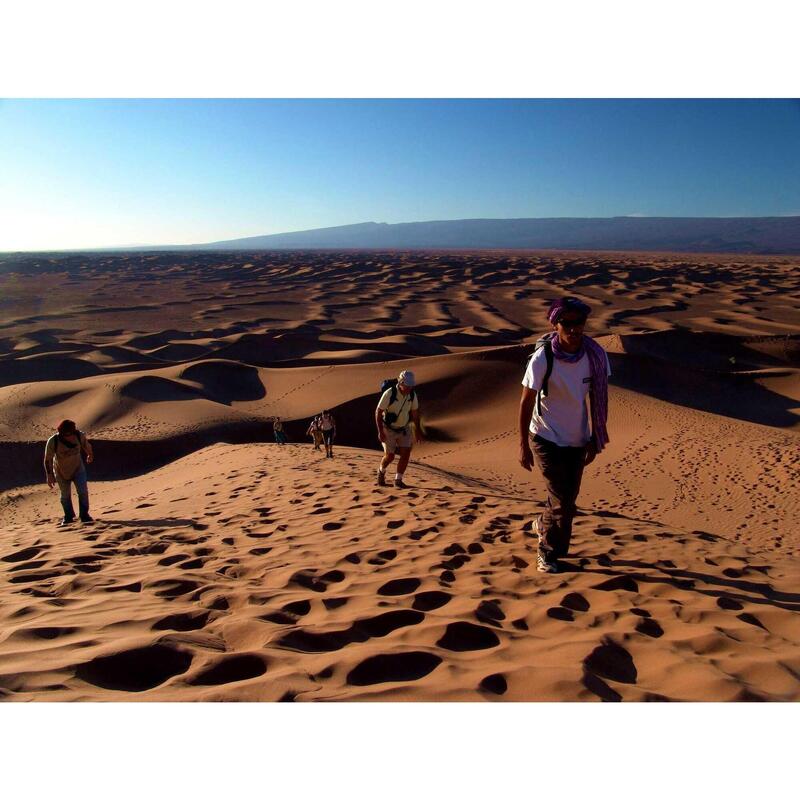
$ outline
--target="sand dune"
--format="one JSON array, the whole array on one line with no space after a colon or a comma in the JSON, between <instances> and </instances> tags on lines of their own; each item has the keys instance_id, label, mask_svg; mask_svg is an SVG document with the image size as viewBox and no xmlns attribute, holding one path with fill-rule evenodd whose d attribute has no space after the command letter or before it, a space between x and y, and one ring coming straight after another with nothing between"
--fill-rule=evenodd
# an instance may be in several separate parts
<instances>
[{"instance_id":1,"label":"sand dune","mask_svg":"<svg viewBox=\"0 0 800 800\"><path fill-rule=\"evenodd\" d=\"M800 544L800 330L797 318L800 259L779 257L491 252L470 253L226 253L0 257L0 286L6 299L0 327L0 663L0 690L6 699L587 700L796 700L800 694L800 598L795 560ZM585 475L570 572L542 576L532 568L530 521L543 499L543 486L517 465L516 411L524 362L540 332L547 300L565 290L594 305L590 331L608 350L612 365L610 446ZM372 418L380 381L406 367L418 374L427 441L415 451L408 494L373 486L378 453ZM90 470L96 526L56 531L57 497L41 484L42 443L62 417L74 418L93 440L97 458ZM303 438L308 419L327 406L338 419L338 457L321 460ZM284 418L292 446L270 444L272 415Z\"/></svg>"},{"instance_id":2,"label":"sand dune","mask_svg":"<svg viewBox=\"0 0 800 800\"><path fill-rule=\"evenodd\" d=\"M0 686L8 699L473 700L483 699L796 700L800 696L797 612L800 608L800 568L769 548L747 546L725 537L604 512L585 512L578 518L571 570L554 578L531 571L530 496L493 490L429 466L417 468L408 493L371 486L375 455L343 447L331 463L304 446L216 445L135 480L96 484L96 503L103 519L96 526L56 532L45 516L45 489L37 489L18 503L0 557L4 575Z\"/></svg>"}]
</instances>

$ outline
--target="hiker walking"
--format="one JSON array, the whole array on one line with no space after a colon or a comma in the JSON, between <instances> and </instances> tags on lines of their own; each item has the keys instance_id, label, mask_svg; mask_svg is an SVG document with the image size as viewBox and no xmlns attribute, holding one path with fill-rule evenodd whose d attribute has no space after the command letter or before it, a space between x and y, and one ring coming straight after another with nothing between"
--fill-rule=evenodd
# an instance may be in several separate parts
<instances>
[{"instance_id":1,"label":"hiker walking","mask_svg":"<svg viewBox=\"0 0 800 800\"><path fill-rule=\"evenodd\" d=\"M311 436L314 444L314 450L320 450L323 440L323 434L320 425L320 417L316 416L312 420L305 434Z\"/></svg>"},{"instance_id":2,"label":"hiker walking","mask_svg":"<svg viewBox=\"0 0 800 800\"><path fill-rule=\"evenodd\" d=\"M273 419L273 432L276 443L282 445L286 443L286 436L283 429L283 424L279 416Z\"/></svg>"},{"instance_id":3,"label":"hiker walking","mask_svg":"<svg viewBox=\"0 0 800 800\"><path fill-rule=\"evenodd\" d=\"M322 434L327 458L333 458L333 443L336 432L336 424L334 416L326 408L319 417L319 427Z\"/></svg>"},{"instance_id":4,"label":"hiker walking","mask_svg":"<svg viewBox=\"0 0 800 800\"><path fill-rule=\"evenodd\" d=\"M416 384L414 373L408 370L403 370L396 379L388 379L381 384L382 394L375 412L375 419L379 438L384 450L384 455L378 470L377 482L378 486L386 486L385 473L387 467L394 459L396 453L400 454L393 485L398 488L407 488L403 478L410 459L411 451L414 442L418 443L422 441L419 413L419 403L415 388ZM412 422L415 431L412 435Z\"/></svg>"},{"instance_id":5,"label":"hiker walking","mask_svg":"<svg viewBox=\"0 0 800 800\"><path fill-rule=\"evenodd\" d=\"M543 476L547 487L546 509L533 520L533 530L539 536L537 567L540 572L554 573L559 569L558 560L567 556L578 495L584 467L590 463L608 442L607 425L609 360L603 348L583 332L591 308L577 298L566 297L552 302L547 316L553 331L538 340L525 372L519 412L520 464L527 471L535 463ZM587 413L587 395L592 414Z\"/></svg>"},{"instance_id":6,"label":"hiker walking","mask_svg":"<svg viewBox=\"0 0 800 800\"><path fill-rule=\"evenodd\" d=\"M59 423L56 433L47 440L45 450L44 465L48 487L52 489L57 483L60 491L60 499L64 515L58 526L70 525L75 519L71 487L74 482L79 504L79 519L85 523L94 521L89 512L89 497L85 464L93 462L93 450L85 434L78 430L74 421L66 419Z\"/></svg>"}]
</instances>

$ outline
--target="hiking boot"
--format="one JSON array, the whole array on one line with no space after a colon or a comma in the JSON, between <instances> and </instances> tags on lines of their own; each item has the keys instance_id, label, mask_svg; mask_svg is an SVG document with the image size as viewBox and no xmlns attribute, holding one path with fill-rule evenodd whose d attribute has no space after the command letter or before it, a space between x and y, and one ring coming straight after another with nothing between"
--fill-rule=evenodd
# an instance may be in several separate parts
<instances>
[{"instance_id":1,"label":"hiking boot","mask_svg":"<svg viewBox=\"0 0 800 800\"><path fill-rule=\"evenodd\" d=\"M558 565L556 561L550 560L540 554L537 557L537 571L545 573L558 573Z\"/></svg>"},{"instance_id":2,"label":"hiking boot","mask_svg":"<svg viewBox=\"0 0 800 800\"><path fill-rule=\"evenodd\" d=\"M386 485L385 474L379 470L378 472L377 479L377 485L380 486L385 487Z\"/></svg>"},{"instance_id":3,"label":"hiking boot","mask_svg":"<svg viewBox=\"0 0 800 800\"><path fill-rule=\"evenodd\" d=\"M82 516L80 517L80 521L83 523L90 523L95 521L93 517L87 514L88 515Z\"/></svg>"},{"instance_id":4,"label":"hiking boot","mask_svg":"<svg viewBox=\"0 0 800 800\"><path fill-rule=\"evenodd\" d=\"M395 488L404 489L408 488L407 486L402 479L395 479L394 482L394 486Z\"/></svg>"},{"instance_id":5,"label":"hiking boot","mask_svg":"<svg viewBox=\"0 0 800 800\"><path fill-rule=\"evenodd\" d=\"M74 517L72 518L66 518L66 517L62 519L57 523L57 527L63 527L71 525L74 521Z\"/></svg>"}]
</instances>

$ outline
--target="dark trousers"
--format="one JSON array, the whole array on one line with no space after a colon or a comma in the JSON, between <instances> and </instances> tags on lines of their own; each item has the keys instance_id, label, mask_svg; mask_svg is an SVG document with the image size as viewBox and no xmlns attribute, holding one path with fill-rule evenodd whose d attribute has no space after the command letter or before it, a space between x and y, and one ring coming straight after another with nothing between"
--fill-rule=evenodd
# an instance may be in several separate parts
<instances>
[{"instance_id":1,"label":"dark trousers","mask_svg":"<svg viewBox=\"0 0 800 800\"><path fill-rule=\"evenodd\" d=\"M549 560L566 557L569 547L572 530L572 524L576 511L576 502L580 488L586 451L586 447L561 447L537 435L531 438L531 446L534 456L534 461L546 482L547 494L546 508L541 516L539 550L540 555Z\"/></svg>"}]
</instances>

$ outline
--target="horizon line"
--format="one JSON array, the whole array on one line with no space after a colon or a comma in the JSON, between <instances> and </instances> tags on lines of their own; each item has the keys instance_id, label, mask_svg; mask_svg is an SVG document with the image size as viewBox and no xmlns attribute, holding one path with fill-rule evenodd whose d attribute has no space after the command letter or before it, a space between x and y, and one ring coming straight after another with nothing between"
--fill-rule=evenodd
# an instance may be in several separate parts
<instances>
[{"instance_id":1,"label":"horizon line","mask_svg":"<svg viewBox=\"0 0 800 800\"><path fill-rule=\"evenodd\" d=\"M499 217L469 217L444 219L417 220L409 222L377 222L373 220L263 234L251 234L203 242L181 243L161 243L71 247L65 248L28 248L5 250L0 250L0 255L11 255L23 253L63 253L132 251L147 249L182 249L205 248L218 242L229 242L257 238L305 233L366 225L393 226L450 222L500 221L538 220L543 221L566 220L665 219L703 220L742 219L784 219L800 218L800 212L786 214L703 216L626 214L606 216ZM459 249L564 249L562 248L523 248L515 247L497 248L475 247L417 248L411 247L406 249L452 250ZM288 249L321 250L341 249L354 250L379 250L384 248L361 247L349 248L315 248L311 247L295 248L253 248L267 250L284 250Z\"/></svg>"}]
</instances>

